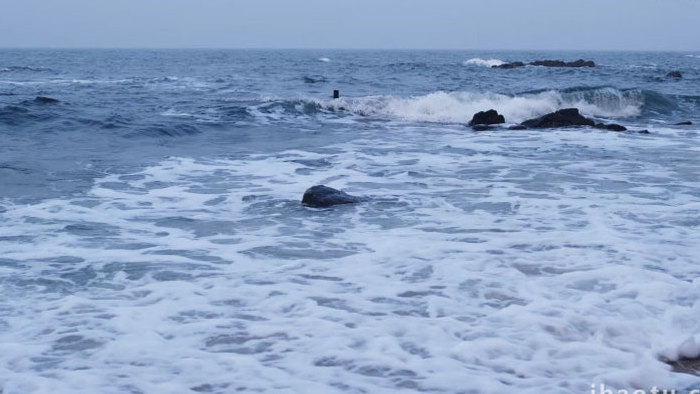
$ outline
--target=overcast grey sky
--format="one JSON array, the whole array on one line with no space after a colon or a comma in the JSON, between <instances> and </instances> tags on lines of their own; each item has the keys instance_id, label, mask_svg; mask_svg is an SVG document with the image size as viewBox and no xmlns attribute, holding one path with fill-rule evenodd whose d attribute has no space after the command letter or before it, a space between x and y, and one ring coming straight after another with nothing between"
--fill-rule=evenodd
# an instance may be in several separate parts
<instances>
[{"instance_id":1,"label":"overcast grey sky","mask_svg":"<svg viewBox=\"0 0 700 394\"><path fill-rule=\"evenodd\" d=\"M700 0L357 0L9 0L0 0L0 47L119 47L306 48L408 48L463 49L580 49L643 50L700 50Z\"/></svg>"}]
</instances>

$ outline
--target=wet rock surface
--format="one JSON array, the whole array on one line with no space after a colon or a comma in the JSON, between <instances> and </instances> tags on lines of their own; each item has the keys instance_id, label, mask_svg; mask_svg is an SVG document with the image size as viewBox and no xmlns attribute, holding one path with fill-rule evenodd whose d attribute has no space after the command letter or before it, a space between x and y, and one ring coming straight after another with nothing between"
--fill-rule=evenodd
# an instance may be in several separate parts
<instances>
[{"instance_id":1,"label":"wet rock surface","mask_svg":"<svg viewBox=\"0 0 700 394\"><path fill-rule=\"evenodd\" d=\"M322 185L316 185L306 190L302 199L302 204L306 206L317 208L323 208L337 205L357 203L362 201L362 198L350 195L339 190Z\"/></svg>"}]
</instances>

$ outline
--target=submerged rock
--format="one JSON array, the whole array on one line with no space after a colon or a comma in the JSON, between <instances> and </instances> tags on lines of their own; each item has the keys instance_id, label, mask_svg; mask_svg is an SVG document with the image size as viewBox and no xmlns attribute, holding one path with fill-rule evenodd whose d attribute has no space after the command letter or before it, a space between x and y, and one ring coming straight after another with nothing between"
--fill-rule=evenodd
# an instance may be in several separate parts
<instances>
[{"instance_id":1,"label":"submerged rock","mask_svg":"<svg viewBox=\"0 0 700 394\"><path fill-rule=\"evenodd\" d=\"M44 104L50 104L59 103L60 101L56 99L49 97L41 96L37 96L34 100L35 103Z\"/></svg>"},{"instance_id":2,"label":"submerged rock","mask_svg":"<svg viewBox=\"0 0 700 394\"><path fill-rule=\"evenodd\" d=\"M510 130L526 130L527 128L527 127L521 124L522 125L514 125L507 128Z\"/></svg>"},{"instance_id":3,"label":"submerged rock","mask_svg":"<svg viewBox=\"0 0 700 394\"><path fill-rule=\"evenodd\" d=\"M477 131L485 131L493 129L494 127L490 125L484 124L477 124L472 126L471 125L472 130Z\"/></svg>"},{"instance_id":4,"label":"submerged rock","mask_svg":"<svg viewBox=\"0 0 700 394\"><path fill-rule=\"evenodd\" d=\"M359 197L353 196L339 190L322 185L316 185L306 190L302 199L302 204L306 206L317 208L322 208L344 204L358 203L363 200Z\"/></svg>"},{"instance_id":5,"label":"submerged rock","mask_svg":"<svg viewBox=\"0 0 700 394\"><path fill-rule=\"evenodd\" d=\"M524 121L520 124L529 128L555 128L577 126L595 126L595 122L579 114L579 110L576 108L566 108L540 117Z\"/></svg>"},{"instance_id":6,"label":"submerged rock","mask_svg":"<svg viewBox=\"0 0 700 394\"><path fill-rule=\"evenodd\" d=\"M479 125L483 125L500 124L505 123L505 119L503 115L499 114L496 110L492 109L486 111L481 111L475 114L472 119L469 123L469 126Z\"/></svg>"},{"instance_id":7,"label":"submerged rock","mask_svg":"<svg viewBox=\"0 0 700 394\"><path fill-rule=\"evenodd\" d=\"M594 125L595 128L602 129L619 132L628 130L627 129L627 128L621 125L617 124L605 124L599 123Z\"/></svg>"},{"instance_id":8,"label":"submerged rock","mask_svg":"<svg viewBox=\"0 0 700 394\"><path fill-rule=\"evenodd\" d=\"M674 124L680 126L683 125L690 125L694 124L690 121L684 121L680 122Z\"/></svg>"},{"instance_id":9,"label":"submerged rock","mask_svg":"<svg viewBox=\"0 0 700 394\"><path fill-rule=\"evenodd\" d=\"M672 71L665 75L669 78L675 78L679 79L682 78L682 75L680 71Z\"/></svg>"}]
</instances>

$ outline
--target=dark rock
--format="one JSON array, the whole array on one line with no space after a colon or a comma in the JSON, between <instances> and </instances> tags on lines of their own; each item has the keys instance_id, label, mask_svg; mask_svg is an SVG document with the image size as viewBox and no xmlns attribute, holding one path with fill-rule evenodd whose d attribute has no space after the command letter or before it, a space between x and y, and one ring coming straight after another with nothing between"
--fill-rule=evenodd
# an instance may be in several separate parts
<instances>
[{"instance_id":1,"label":"dark rock","mask_svg":"<svg viewBox=\"0 0 700 394\"><path fill-rule=\"evenodd\" d=\"M594 125L595 128L602 129L619 132L628 130L627 129L627 128L618 124L605 124L599 123Z\"/></svg>"},{"instance_id":2,"label":"dark rock","mask_svg":"<svg viewBox=\"0 0 700 394\"><path fill-rule=\"evenodd\" d=\"M514 62L491 66L493 67L491 68L511 69L519 67L524 67L525 63L518 61Z\"/></svg>"},{"instance_id":3,"label":"dark rock","mask_svg":"<svg viewBox=\"0 0 700 394\"><path fill-rule=\"evenodd\" d=\"M361 198L347 194L347 193L322 185L316 185L306 190L302 199L302 204L310 207L323 208L336 205L356 203L361 202Z\"/></svg>"},{"instance_id":4,"label":"dark rock","mask_svg":"<svg viewBox=\"0 0 700 394\"><path fill-rule=\"evenodd\" d=\"M545 60L535 61L528 64L535 66L554 67L595 67L595 63L592 61L588 61L581 59L571 62L566 62L559 60Z\"/></svg>"},{"instance_id":5,"label":"dark rock","mask_svg":"<svg viewBox=\"0 0 700 394\"><path fill-rule=\"evenodd\" d=\"M570 62L565 65L565 67L596 67L596 66L595 62L588 60L590 61L582 60L584 59L580 59L573 62Z\"/></svg>"},{"instance_id":6,"label":"dark rock","mask_svg":"<svg viewBox=\"0 0 700 394\"><path fill-rule=\"evenodd\" d=\"M564 67L566 63L564 61L558 60L542 60L538 61L535 61L528 64L535 66L554 67Z\"/></svg>"},{"instance_id":7,"label":"dark rock","mask_svg":"<svg viewBox=\"0 0 700 394\"><path fill-rule=\"evenodd\" d=\"M644 129L642 130L636 130L635 132L639 134L650 134L650 132L648 130Z\"/></svg>"},{"instance_id":8,"label":"dark rock","mask_svg":"<svg viewBox=\"0 0 700 394\"><path fill-rule=\"evenodd\" d=\"M680 71L670 71L666 76L670 78L675 78L679 79L682 78L682 75Z\"/></svg>"},{"instance_id":9,"label":"dark rock","mask_svg":"<svg viewBox=\"0 0 700 394\"><path fill-rule=\"evenodd\" d=\"M664 361L671 366L673 371L679 373L684 373L693 375L700 376L700 358L682 358L675 361Z\"/></svg>"},{"instance_id":10,"label":"dark rock","mask_svg":"<svg viewBox=\"0 0 700 394\"><path fill-rule=\"evenodd\" d=\"M676 123L674 124L679 126L682 125L690 125L694 124L690 121L683 121L681 122Z\"/></svg>"},{"instance_id":11,"label":"dark rock","mask_svg":"<svg viewBox=\"0 0 700 394\"><path fill-rule=\"evenodd\" d=\"M538 118L527 120L521 123L521 125L530 128L554 128L576 126L595 126L595 122L579 114L578 108L568 108L566 109L562 109L552 113L547 114Z\"/></svg>"},{"instance_id":12,"label":"dark rock","mask_svg":"<svg viewBox=\"0 0 700 394\"><path fill-rule=\"evenodd\" d=\"M56 99L48 97L42 96L37 96L34 100L35 103L44 104L52 104L59 103L60 101Z\"/></svg>"},{"instance_id":13,"label":"dark rock","mask_svg":"<svg viewBox=\"0 0 700 394\"><path fill-rule=\"evenodd\" d=\"M483 125L500 124L505 123L505 119L503 115L499 114L496 110L492 109L486 111L481 111L475 114L472 119L469 123L469 126L479 125Z\"/></svg>"},{"instance_id":14,"label":"dark rock","mask_svg":"<svg viewBox=\"0 0 700 394\"><path fill-rule=\"evenodd\" d=\"M523 130L527 129L527 127L523 125L514 125L507 128L510 130Z\"/></svg>"},{"instance_id":15,"label":"dark rock","mask_svg":"<svg viewBox=\"0 0 700 394\"><path fill-rule=\"evenodd\" d=\"M527 65L549 67L594 67L596 66L595 62L588 60L579 59L572 62L567 62L560 60L540 60L531 62L527 64L519 61L501 64L502 65L491 66L494 68L510 69L520 67Z\"/></svg>"}]
</instances>

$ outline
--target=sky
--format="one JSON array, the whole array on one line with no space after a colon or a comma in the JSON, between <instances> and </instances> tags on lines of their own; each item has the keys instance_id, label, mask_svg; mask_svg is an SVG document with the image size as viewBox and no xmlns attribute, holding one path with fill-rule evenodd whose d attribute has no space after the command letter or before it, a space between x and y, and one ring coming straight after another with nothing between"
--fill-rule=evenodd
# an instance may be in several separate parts
<instances>
[{"instance_id":1,"label":"sky","mask_svg":"<svg viewBox=\"0 0 700 394\"><path fill-rule=\"evenodd\" d=\"M700 0L345 0L0 0L0 47L177 48L368 48L419 49L482 49L657 50L700 50Z\"/></svg>"}]
</instances>

